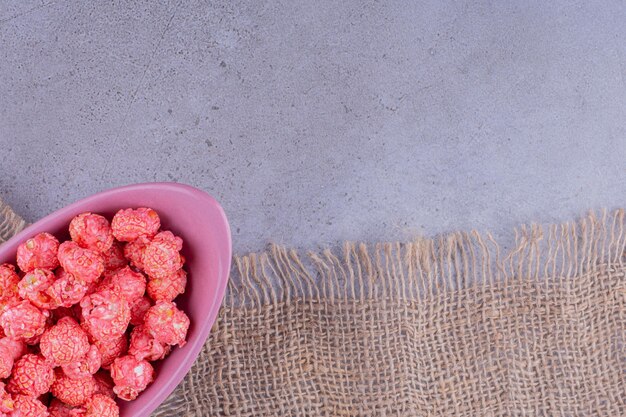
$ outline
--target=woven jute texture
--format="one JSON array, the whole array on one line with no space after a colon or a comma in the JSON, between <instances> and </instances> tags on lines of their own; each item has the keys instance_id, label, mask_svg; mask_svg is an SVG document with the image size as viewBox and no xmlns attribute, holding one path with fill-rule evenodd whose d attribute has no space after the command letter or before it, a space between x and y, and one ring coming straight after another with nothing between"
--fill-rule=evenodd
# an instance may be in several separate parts
<instances>
[{"instance_id":1,"label":"woven jute texture","mask_svg":"<svg viewBox=\"0 0 626 417\"><path fill-rule=\"evenodd\" d=\"M272 245L265 253L236 257L227 295L217 321L199 359L175 393L155 412L154 416L618 416L626 416L626 268L624 253L626 242L624 211L594 213L576 222L542 227L534 226L518 228L514 248L504 251L489 234L457 233L435 239L422 239L411 242L368 245L347 243L343 248L304 254Z\"/></svg>"}]
</instances>

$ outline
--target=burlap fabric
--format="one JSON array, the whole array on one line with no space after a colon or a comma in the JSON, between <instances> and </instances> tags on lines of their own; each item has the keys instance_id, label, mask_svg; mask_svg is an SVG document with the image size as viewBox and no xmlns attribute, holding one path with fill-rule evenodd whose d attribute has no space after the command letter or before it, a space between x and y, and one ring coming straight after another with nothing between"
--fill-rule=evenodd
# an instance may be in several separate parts
<instances>
[{"instance_id":1,"label":"burlap fabric","mask_svg":"<svg viewBox=\"0 0 626 417\"><path fill-rule=\"evenodd\" d=\"M341 250L301 254L274 246L265 253L236 257L228 294L210 337L194 367L173 395L156 411L155 416L611 416L626 416L626 268L624 256L626 241L624 210L588 216L577 222L543 228L536 226L519 228L515 246L504 253L489 234L458 233L432 240L425 239L403 244L347 245Z\"/></svg>"}]
</instances>

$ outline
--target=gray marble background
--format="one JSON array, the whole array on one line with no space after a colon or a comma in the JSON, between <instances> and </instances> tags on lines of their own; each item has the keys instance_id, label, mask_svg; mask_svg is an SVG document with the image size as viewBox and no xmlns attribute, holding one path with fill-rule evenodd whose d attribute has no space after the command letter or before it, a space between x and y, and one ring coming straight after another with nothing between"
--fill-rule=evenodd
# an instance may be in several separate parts
<instances>
[{"instance_id":1,"label":"gray marble background","mask_svg":"<svg viewBox=\"0 0 626 417\"><path fill-rule=\"evenodd\" d=\"M405 239L463 229L492 230L503 243L511 239L513 226L530 221L557 222L573 218L592 208L624 206L626 198L626 4L621 1L594 2L438 1L218 1L135 2L40 0L0 0L0 195L31 221L79 198L113 186L144 181L179 181L205 189L221 201L232 223L235 252L259 250L270 240L308 249L344 240Z\"/></svg>"}]
</instances>

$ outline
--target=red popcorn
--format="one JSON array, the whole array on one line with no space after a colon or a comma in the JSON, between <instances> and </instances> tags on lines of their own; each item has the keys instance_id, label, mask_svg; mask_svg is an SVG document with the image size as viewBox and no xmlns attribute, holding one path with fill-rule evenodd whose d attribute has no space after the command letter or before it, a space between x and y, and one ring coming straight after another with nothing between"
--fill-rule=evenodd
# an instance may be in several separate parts
<instances>
[{"instance_id":1,"label":"red popcorn","mask_svg":"<svg viewBox=\"0 0 626 417\"><path fill-rule=\"evenodd\" d=\"M126 244L124 248L124 256L129 260L132 265L141 270L144 270L143 257L144 253L147 246L151 241L149 238L142 236L133 241Z\"/></svg>"},{"instance_id":2,"label":"red popcorn","mask_svg":"<svg viewBox=\"0 0 626 417\"><path fill-rule=\"evenodd\" d=\"M4 264L0 265L0 301L14 301L19 300L18 290L18 286L20 279L18 275L15 271L15 268L12 264Z\"/></svg>"},{"instance_id":3,"label":"red popcorn","mask_svg":"<svg viewBox=\"0 0 626 417\"><path fill-rule=\"evenodd\" d=\"M118 211L113 218L111 226L114 235L117 240L127 242L133 241L140 237L153 237L157 232L160 227L160 219L157 213L153 210L149 208L143 208L133 209L129 208Z\"/></svg>"},{"instance_id":4,"label":"red popcorn","mask_svg":"<svg viewBox=\"0 0 626 417\"><path fill-rule=\"evenodd\" d=\"M187 274L185 270L181 268L172 275L162 278L152 278L148 281L147 288L147 292L150 297L151 298L156 301L172 301L180 294L184 293L187 282Z\"/></svg>"},{"instance_id":5,"label":"red popcorn","mask_svg":"<svg viewBox=\"0 0 626 417\"><path fill-rule=\"evenodd\" d=\"M89 343L87 335L74 319L66 317L61 319L53 326L44 333L40 342L40 349L43 356L56 366L71 364L82 359L90 349Z\"/></svg>"},{"instance_id":6,"label":"red popcorn","mask_svg":"<svg viewBox=\"0 0 626 417\"><path fill-rule=\"evenodd\" d=\"M14 411L9 415L12 417L49 417L50 415L48 411L46 406L38 399L30 396L17 394L14 398Z\"/></svg>"},{"instance_id":7,"label":"red popcorn","mask_svg":"<svg viewBox=\"0 0 626 417\"><path fill-rule=\"evenodd\" d=\"M125 354L128 348L128 340L125 334L117 338L111 338L103 340L95 340L94 343L98 348L101 354L102 364L102 368L107 369L110 365L114 359Z\"/></svg>"},{"instance_id":8,"label":"red popcorn","mask_svg":"<svg viewBox=\"0 0 626 417\"><path fill-rule=\"evenodd\" d=\"M30 354L26 354L16 361L13 370L12 374L7 387L12 393L18 393L35 397L39 396L48 392L54 379L54 374L52 366L40 355Z\"/></svg>"},{"instance_id":9,"label":"red popcorn","mask_svg":"<svg viewBox=\"0 0 626 417\"><path fill-rule=\"evenodd\" d=\"M88 284L96 281L101 276L104 271L104 261L102 255L98 252L80 247L76 242L66 241L59 246L58 255L59 261L64 270L78 280Z\"/></svg>"},{"instance_id":10,"label":"red popcorn","mask_svg":"<svg viewBox=\"0 0 626 417\"><path fill-rule=\"evenodd\" d=\"M94 374L100 369L102 360L101 354L96 346L92 345L85 356L85 357L77 361L62 366L63 371L68 378L75 379L82 379Z\"/></svg>"},{"instance_id":11,"label":"red popcorn","mask_svg":"<svg viewBox=\"0 0 626 417\"><path fill-rule=\"evenodd\" d=\"M50 417L73 417L72 410L75 410L75 407L70 406L66 404L55 398L53 398L48 408L48 412L50 413Z\"/></svg>"},{"instance_id":12,"label":"red popcorn","mask_svg":"<svg viewBox=\"0 0 626 417\"><path fill-rule=\"evenodd\" d=\"M109 290L104 290L87 296L80 302L85 326L93 338L97 340L112 339L119 337L125 332L130 320L130 310L128 302L121 296Z\"/></svg>"},{"instance_id":13,"label":"red popcorn","mask_svg":"<svg viewBox=\"0 0 626 417\"><path fill-rule=\"evenodd\" d=\"M8 378L11 374L12 369L14 362L10 349L6 346L0 345L0 379Z\"/></svg>"},{"instance_id":14,"label":"red popcorn","mask_svg":"<svg viewBox=\"0 0 626 417\"><path fill-rule=\"evenodd\" d=\"M75 412L72 416L79 417L119 417L120 410L115 401L106 395L96 394L86 403L84 411L83 410Z\"/></svg>"},{"instance_id":15,"label":"red popcorn","mask_svg":"<svg viewBox=\"0 0 626 417\"><path fill-rule=\"evenodd\" d=\"M103 253L103 257L104 261L105 271L110 270L116 270L125 266L128 265L128 260L125 258L123 246L118 242L114 241L110 249Z\"/></svg>"},{"instance_id":16,"label":"red popcorn","mask_svg":"<svg viewBox=\"0 0 626 417\"><path fill-rule=\"evenodd\" d=\"M74 312L74 310L70 307L57 307L57 308L51 311L52 317L55 322L59 321L61 318L65 317L69 317L75 319L76 319Z\"/></svg>"},{"instance_id":17,"label":"red popcorn","mask_svg":"<svg viewBox=\"0 0 626 417\"><path fill-rule=\"evenodd\" d=\"M28 300L34 305L42 309L51 309L56 306L54 301L47 291L50 286L55 282L55 276L53 272L49 270L37 268L27 273L18 284L19 295L24 299Z\"/></svg>"},{"instance_id":18,"label":"red popcorn","mask_svg":"<svg viewBox=\"0 0 626 417\"><path fill-rule=\"evenodd\" d=\"M181 268L183 264L183 260L179 252L182 248L182 239L167 231L158 233L146 247L142 257L143 269L151 278L163 278L172 275Z\"/></svg>"},{"instance_id":19,"label":"red popcorn","mask_svg":"<svg viewBox=\"0 0 626 417\"><path fill-rule=\"evenodd\" d=\"M114 399L115 398L115 394L113 390L114 384L112 379L109 374L105 371L102 370L97 372L94 376L96 383L96 394L102 394Z\"/></svg>"},{"instance_id":20,"label":"red popcorn","mask_svg":"<svg viewBox=\"0 0 626 417\"><path fill-rule=\"evenodd\" d=\"M69 229L71 239L83 248L89 249L100 252L106 252L111 248L114 239L111 228L107 219L100 215L87 212L77 216L70 222Z\"/></svg>"},{"instance_id":21,"label":"red popcorn","mask_svg":"<svg viewBox=\"0 0 626 417\"><path fill-rule=\"evenodd\" d=\"M181 347L187 344L185 340L190 321L186 314L177 308L174 302L159 301L147 311L144 317L145 330L152 335L155 339L164 344L173 345L177 344Z\"/></svg>"},{"instance_id":22,"label":"red popcorn","mask_svg":"<svg viewBox=\"0 0 626 417\"><path fill-rule=\"evenodd\" d=\"M12 307L8 307L0 317L0 324L4 330L5 334L12 339L23 340L35 337L43 333L46 325L46 321L50 314L47 310L41 310L27 301L24 301Z\"/></svg>"},{"instance_id":23,"label":"red popcorn","mask_svg":"<svg viewBox=\"0 0 626 417\"><path fill-rule=\"evenodd\" d=\"M71 274L63 273L58 276L60 276L46 291L56 305L69 308L79 302L89 291L89 285L76 279Z\"/></svg>"},{"instance_id":24,"label":"red popcorn","mask_svg":"<svg viewBox=\"0 0 626 417\"><path fill-rule=\"evenodd\" d=\"M154 337L145 330L144 326L136 326L131 333L130 344L128 354L133 356L138 360L143 360L154 361L163 359L170 351L171 347L154 339Z\"/></svg>"},{"instance_id":25,"label":"red popcorn","mask_svg":"<svg viewBox=\"0 0 626 417\"><path fill-rule=\"evenodd\" d=\"M146 289L146 279L144 275L139 272L134 271L129 267L127 266L116 271L105 278L98 288L98 290L109 289L107 290L112 290L116 293L121 295L130 303L143 296Z\"/></svg>"},{"instance_id":26,"label":"red popcorn","mask_svg":"<svg viewBox=\"0 0 626 417\"><path fill-rule=\"evenodd\" d=\"M130 324L136 326L138 326L144 323L144 318L145 314L152 304L149 298L144 296L137 299L130 304L131 317Z\"/></svg>"},{"instance_id":27,"label":"red popcorn","mask_svg":"<svg viewBox=\"0 0 626 417\"><path fill-rule=\"evenodd\" d=\"M16 360L22 356L27 353L28 349L26 345L23 341L11 339L7 337L0 339L0 346L7 349L13 360Z\"/></svg>"},{"instance_id":28,"label":"red popcorn","mask_svg":"<svg viewBox=\"0 0 626 417\"><path fill-rule=\"evenodd\" d=\"M51 387L51 393L57 398L68 405L75 406L81 406L86 403L89 398L96 392L96 383L94 378L92 375L82 379L72 379L66 376L61 369L57 368L55 372L55 379Z\"/></svg>"},{"instance_id":29,"label":"red popcorn","mask_svg":"<svg viewBox=\"0 0 626 417\"><path fill-rule=\"evenodd\" d=\"M59 248L59 242L55 237L48 233L41 233L19 245L17 251L17 263L20 269L24 272L29 272L36 268L40 268L52 270L60 264L57 258L57 252Z\"/></svg>"},{"instance_id":30,"label":"red popcorn","mask_svg":"<svg viewBox=\"0 0 626 417\"><path fill-rule=\"evenodd\" d=\"M9 413L14 410L14 402L11 396L5 389L5 384L0 381L0 416L7 415L2 413Z\"/></svg>"},{"instance_id":31,"label":"red popcorn","mask_svg":"<svg viewBox=\"0 0 626 417\"><path fill-rule=\"evenodd\" d=\"M132 356L123 356L115 360L111 366L111 376L115 384L114 391L120 398L128 401L133 400L154 380L154 370L150 363L144 360L139 361Z\"/></svg>"}]
</instances>

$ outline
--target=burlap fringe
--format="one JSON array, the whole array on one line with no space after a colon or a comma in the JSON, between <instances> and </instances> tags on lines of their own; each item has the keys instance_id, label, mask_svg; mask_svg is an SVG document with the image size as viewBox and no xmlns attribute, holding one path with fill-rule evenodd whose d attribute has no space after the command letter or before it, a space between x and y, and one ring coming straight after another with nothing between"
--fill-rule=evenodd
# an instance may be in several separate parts
<instances>
[{"instance_id":1,"label":"burlap fringe","mask_svg":"<svg viewBox=\"0 0 626 417\"><path fill-rule=\"evenodd\" d=\"M8 240L14 235L25 228L27 226L27 222L14 212L11 207L0 199L0 243L4 242Z\"/></svg>"},{"instance_id":2,"label":"burlap fringe","mask_svg":"<svg viewBox=\"0 0 626 417\"><path fill-rule=\"evenodd\" d=\"M433 239L419 239L406 243L384 243L368 246L363 243L345 243L341 255L327 249L319 253L310 252L305 258L294 251L273 244L266 252L233 258L238 273L232 274L225 301L228 306L260 306L299 299L311 302L339 300L352 300L382 299L411 300L441 294L459 288L485 289L491 286L507 286L513 281L529 281L548 286L556 284L567 285L567 279L593 271L613 270L623 265L626 246L624 210L620 209L608 215L606 211L590 214L578 221L544 227L537 225L523 226L515 230L515 246L505 255L491 234L459 232Z\"/></svg>"}]
</instances>

